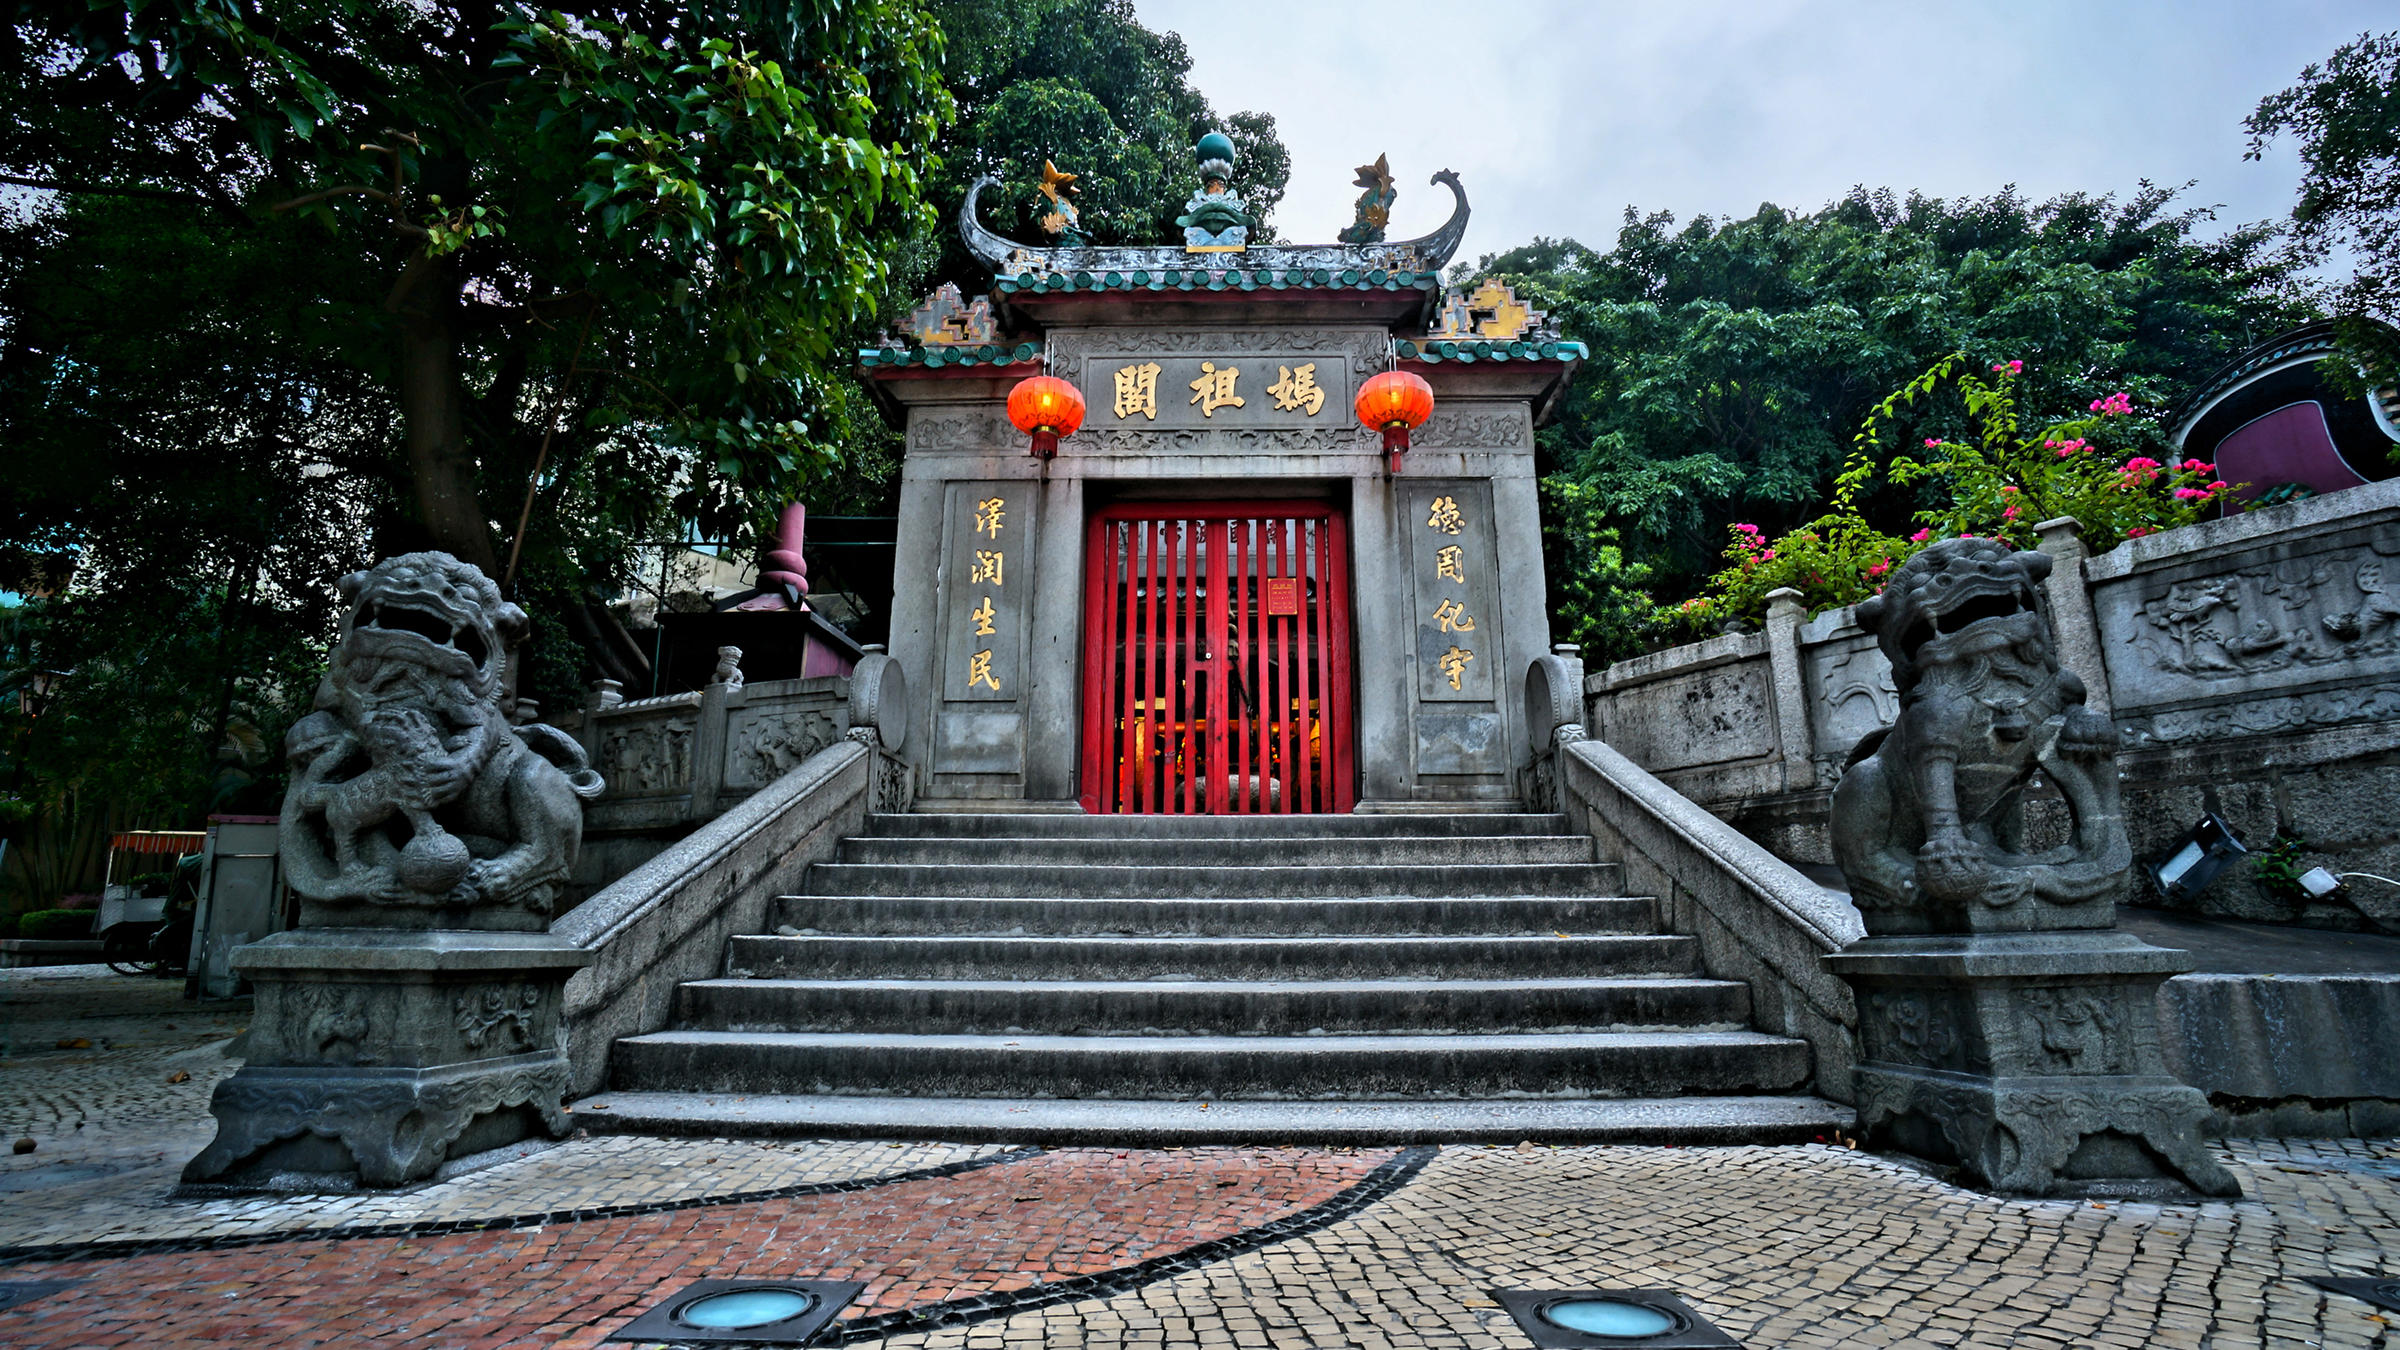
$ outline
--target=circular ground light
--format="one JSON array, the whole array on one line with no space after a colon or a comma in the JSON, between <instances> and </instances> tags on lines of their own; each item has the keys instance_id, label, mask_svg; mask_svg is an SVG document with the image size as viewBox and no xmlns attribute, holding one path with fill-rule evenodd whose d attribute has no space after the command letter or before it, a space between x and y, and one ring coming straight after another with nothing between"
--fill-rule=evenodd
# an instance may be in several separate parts
<instances>
[{"instance_id":1,"label":"circular ground light","mask_svg":"<svg viewBox=\"0 0 2400 1350\"><path fill-rule=\"evenodd\" d=\"M704 1296L676 1310L673 1316L676 1321L690 1327L712 1329L746 1329L787 1321L805 1314L817 1305L817 1297L804 1292L782 1288L755 1288L732 1290Z\"/></svg>"},{"instance_id":2,"label":"circular ground light","mask_svg":"<svg viewBox=\"0 0 2400 1350\"><path fill-rule=\"evenodd\" d=\"M1577 1298L1546 1304L1539 1311L1543 1318L1563 1328L1588 1335L1629 1340L1643 1340L1680 1330L1680 1320L1659 1308L1624 1300L1605 1298Z\"/></svg>"}]
</instances>

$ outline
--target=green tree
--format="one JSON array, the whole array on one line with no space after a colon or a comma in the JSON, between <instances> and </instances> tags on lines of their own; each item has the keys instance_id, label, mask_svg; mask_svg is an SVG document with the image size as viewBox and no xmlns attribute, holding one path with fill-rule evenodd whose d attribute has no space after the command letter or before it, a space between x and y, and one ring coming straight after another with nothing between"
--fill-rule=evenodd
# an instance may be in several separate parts
<instances>
[{"instance_id":1,"label":"green tree","mask_svg":"<svg viewBox=\"0 0 2400 1350\"><path fill-rule=\"evenodd\" d=\"M2400 32L2365 34L2338 49L2324 65L2308 65L2294 86L2263 99L2244 124L2251 137L2246 157L2256 161L2279 135L2288 132L2296 139L2305 168L2292 218L2296 242L2319 262L2345 250L2354 266L2353 276L2336 289L2336 299L2351 319L2364 314L2400 322ZM2394 350L2387 329L2350 321L2342 333L2353 354L2380 379L2400 377L2400 350Z\"/></svg>"},{"instance_id":2,"label":"green tree","mask_svg":"<svg viewBox=\"0 0 2400 1350\"><path fill-rule=\"evenodd\" d=\"M1222 118L1188 79L1192 59L1178 34L1153 32L1139 23L1130 0L1017 0L1004 6L943 0L936 12L953 39L947 73L958 100L959 123L943 145L944 175L934 194L950 217L974 177L988 172L1002 179L1005 193L985 195L986 224L1027 242L1040 241L1038 184L1045 159L1077 175L1084 231L1099 244L1143 244L1181 239L1173 221L1200 183L1191 147L1208 130L1223 130L1236 144L1238 162L1233 182L1254 218L1268 223L1289 179L1289 157L1268 114L1242 111ZM971 290L988 280L949 242L942 275ZM1251 234L1261 243L1273 237L1270 225Z\"/></svg>"},{"instance_id":3,"label":"green tree","mask_svg":"<svg viewBox=\"0 0 2400 1350\"><path fill-rule=\"evenodd\" d=\"M2207 210L2177 207L2175 191L2147 185L2127 200L2075 194L2034 205L2013 192L1952 201L1859 190L1811 215L1767 205L1738 222L1628 213L1614 247L1604 254L1571 240L1546 240L1481 261L1469 272L1503 277L1593 350L1539 444L1546 470L1588 488L1624 538L1624 555L1651 568L1660 597L1690 596L1715 565L1732 523L1758 523L1770 537L1820 513L1855 430L1873 403L1950 351L1980 362L2023 360L2029 372L2017 394L2032 421L2064 420L2106 393L2128 391L2139 409L2163 410L2232 353L2310 315L2271 227L2253 225L2206 238ZM1966 410L1952 398L1909 407L1895 431L1906 438L1964 434ZM1889 529L1920 505L1904 491L1865 504L1870 517Z\"/></svg>"},{"instance_id":4,"label":"green tree","mask_svg":"<svg viewBox=\"0 0 2400 1350\"><path fill-rule=\"evenodd\" d=\"M921 173L951 106L938 78L939 31L912 0L721 0L684 6L626 2L564 16L465 1L187 0L116 4L23 0L0 43L0 167L13 181L99 195L178 198L236 220L296 214L320 227L315 244L354 263L328 303L349 328L330 335L385 385L398 416L402 495L422 539L496 572L525 486L624 441L672 450L688 515L725 515L744 491L785 497L831 454L807 423L811 383L824 381L846 327L882 303L887 253L929 226Z\"/></svg>"}]
</instances>

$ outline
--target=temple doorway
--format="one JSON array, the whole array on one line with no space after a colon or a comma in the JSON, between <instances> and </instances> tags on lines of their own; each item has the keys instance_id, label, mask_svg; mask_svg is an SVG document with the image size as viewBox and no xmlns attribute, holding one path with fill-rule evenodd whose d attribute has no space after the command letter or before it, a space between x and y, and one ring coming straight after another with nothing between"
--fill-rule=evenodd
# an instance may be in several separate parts
<instances>
[{"instance_id":1,"label":"temple doorway","mask_svg":"<svg viewBox=\"0 0 2400 1350\"><path fill-rule=\"evenodd\" d=\"M1355 806L1348 538L1341 510L1322 502L1149 503L1111 505L1091 517L1087 538L1081 801L1087 812L1163 814L1347 813Z\"/></svg>"}]
</instances>

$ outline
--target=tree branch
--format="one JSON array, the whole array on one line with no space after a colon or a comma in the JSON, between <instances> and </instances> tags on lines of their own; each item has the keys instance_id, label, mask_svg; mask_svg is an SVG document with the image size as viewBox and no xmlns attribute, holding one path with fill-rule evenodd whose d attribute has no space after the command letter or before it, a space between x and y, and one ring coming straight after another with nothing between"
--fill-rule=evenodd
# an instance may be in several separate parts
<instances>
[{"instance_id":1,"label":"tree branch","mask_svg":"<svg viewBox=\"0 0 2400 1350\"><path fill-rule=\"evenodd\" d=\"M339 196L358 195L389 205L398 205L396 198L384 190L361 184L345 184L276 204L269 208L272 213L279 214Z\"/></svg>"},{"instance_id":2,"label":"tree branch","mask_svg":"<svg viewBox=\"0 0 2400 1350\"><path fill-rule=\"evenodd\" d=\"M43 180L0 173L0 183L65 193L77 193L180 201L203 205L216 205L211 199L199 193L141 186L100 184L76 180Z\"/></svg>"}]
</instances>

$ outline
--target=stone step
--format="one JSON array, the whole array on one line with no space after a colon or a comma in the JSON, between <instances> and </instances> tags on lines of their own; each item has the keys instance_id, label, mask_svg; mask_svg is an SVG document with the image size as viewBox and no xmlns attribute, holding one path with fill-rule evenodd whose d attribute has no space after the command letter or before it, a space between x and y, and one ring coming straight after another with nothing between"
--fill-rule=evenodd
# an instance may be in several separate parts
<instances>
[{"instance_id":1,"label":"stone step","mask_svg":"<svg viewBox=\"0 0 2400 1350\"><path fill-rule=\"evenodd\" d=\"M829 934L1068 935L1330 935L1453 934L1457 935L1647 933L1655 931L1656 903L1647 897L1504 897L1337 899L1244 898L1170 899L914 896L792 896L772 903L768 923Z\"/></svg>"},{"instance_id":2,"label":"stone step","mask_svg":"<svg viewBox=\"0 0 2400 1350\"><path fill-rule=\"evenodd\" d=\"M1403 866L1122 866L1060 867L959 864L870 864L816 863L808 870L808 893L818 895L1085 897L1278 897L1616 895L1619 870L1616 864L1524 864Z\"/></svg>"},{"instance_id":3,"label":"stone step","mask_svg":"<svg viewBox=\"0 0 2400 1350\"><path fill-rule=\"evenodd\" d=\"M1588 835L1505 835L1417 837L1405 836L1328 836L1245 838L1173 837L1131 839L986 837L855 837L842 841L838 861L857 864L970 863L980 865L1072 867L1080 866L1209 867L1305 864L1309 866L1356 865L1423 867L1498 864L1591 863L1596 857L1594 840Z\"/></svg>"},{"instance_id":4,"label":"stone step","mask_svg":"<svg viewBox=\"0 0 2400 1350\"><path fill-rule=\"evenodd\" d=\"M1697 970L1697 943L1688 936L1595 934L1567 936L1436 936L1192 937L1186 938L997 936L736 936L730 942L727 971L730 977L865 979L1089 980L1202 979L1511 979L1691 975Z\"/></svg>"},{"instance_id":5,"label":"stone step","mask_svg":"<svg viewBox=\"0 0 2400 1350\"><path fill-rule=\"evenodd\" d=\"M693 1030L737 1031L1091 1035L1192 1034L1259 1036L1463 1031L1504 1032L1689 1027L1732 1030L1748 1023L1748 988L1740 983L1697 978L1656 977L1627 979L1310 981L1017 981L721 979L682 984L679 1023Z\"/></svg>"},{"instance_id":6,"label":"stone step","mask_svg":"<svg viewBox=\"0 0 2400 1350\"><path fill-rule=\"evenodd\" d=\"M1069 1098L1152 1097L1383 1099L1508 1096L1625 1097L1771 1092L1797 1088L1808 1079L1811 1052L1805 1042L1751 1031L1615 1031L1547 1034L1363 1035L1308 1037L992 1036L672 1030L620 1040L612 1060L612 1078L621 1089L733 1093L809 1093L1014 1098L1036 1084L1043 1094Z\"/></svg>"},{"instance_id":7,"label":"stone step","mask_svg":"<svg viewBox=\"0 0 2400 1350\"><path fill-rule=\"evenodd\" d=\"M876 837L1161 839L1178 838L1252 839L1301 837L1410 838L1574 833L1563 815L1501 813L1193 816L990 813L879 814L871 818L869 832Z\"/></svg>"},{"instance_id":8,"label":"stone step","mask_svg":"<svg viewBox=\"0 0 2400 1350\"><path fill-rule=\"evenodd\" d=\"M1856 1127L1851 1108L1805 1095L1540 1100L1298 1101L1083 1100L643 1092L599 1093L572 1106L576 1123L595 1132L684 1137L870 1138L1131 1147L1226 1145L1388 1146L1427 1143L1512 1145L1517 1143L1712 1146L1801 1144Z\"/></svg>"}]
</instances>

